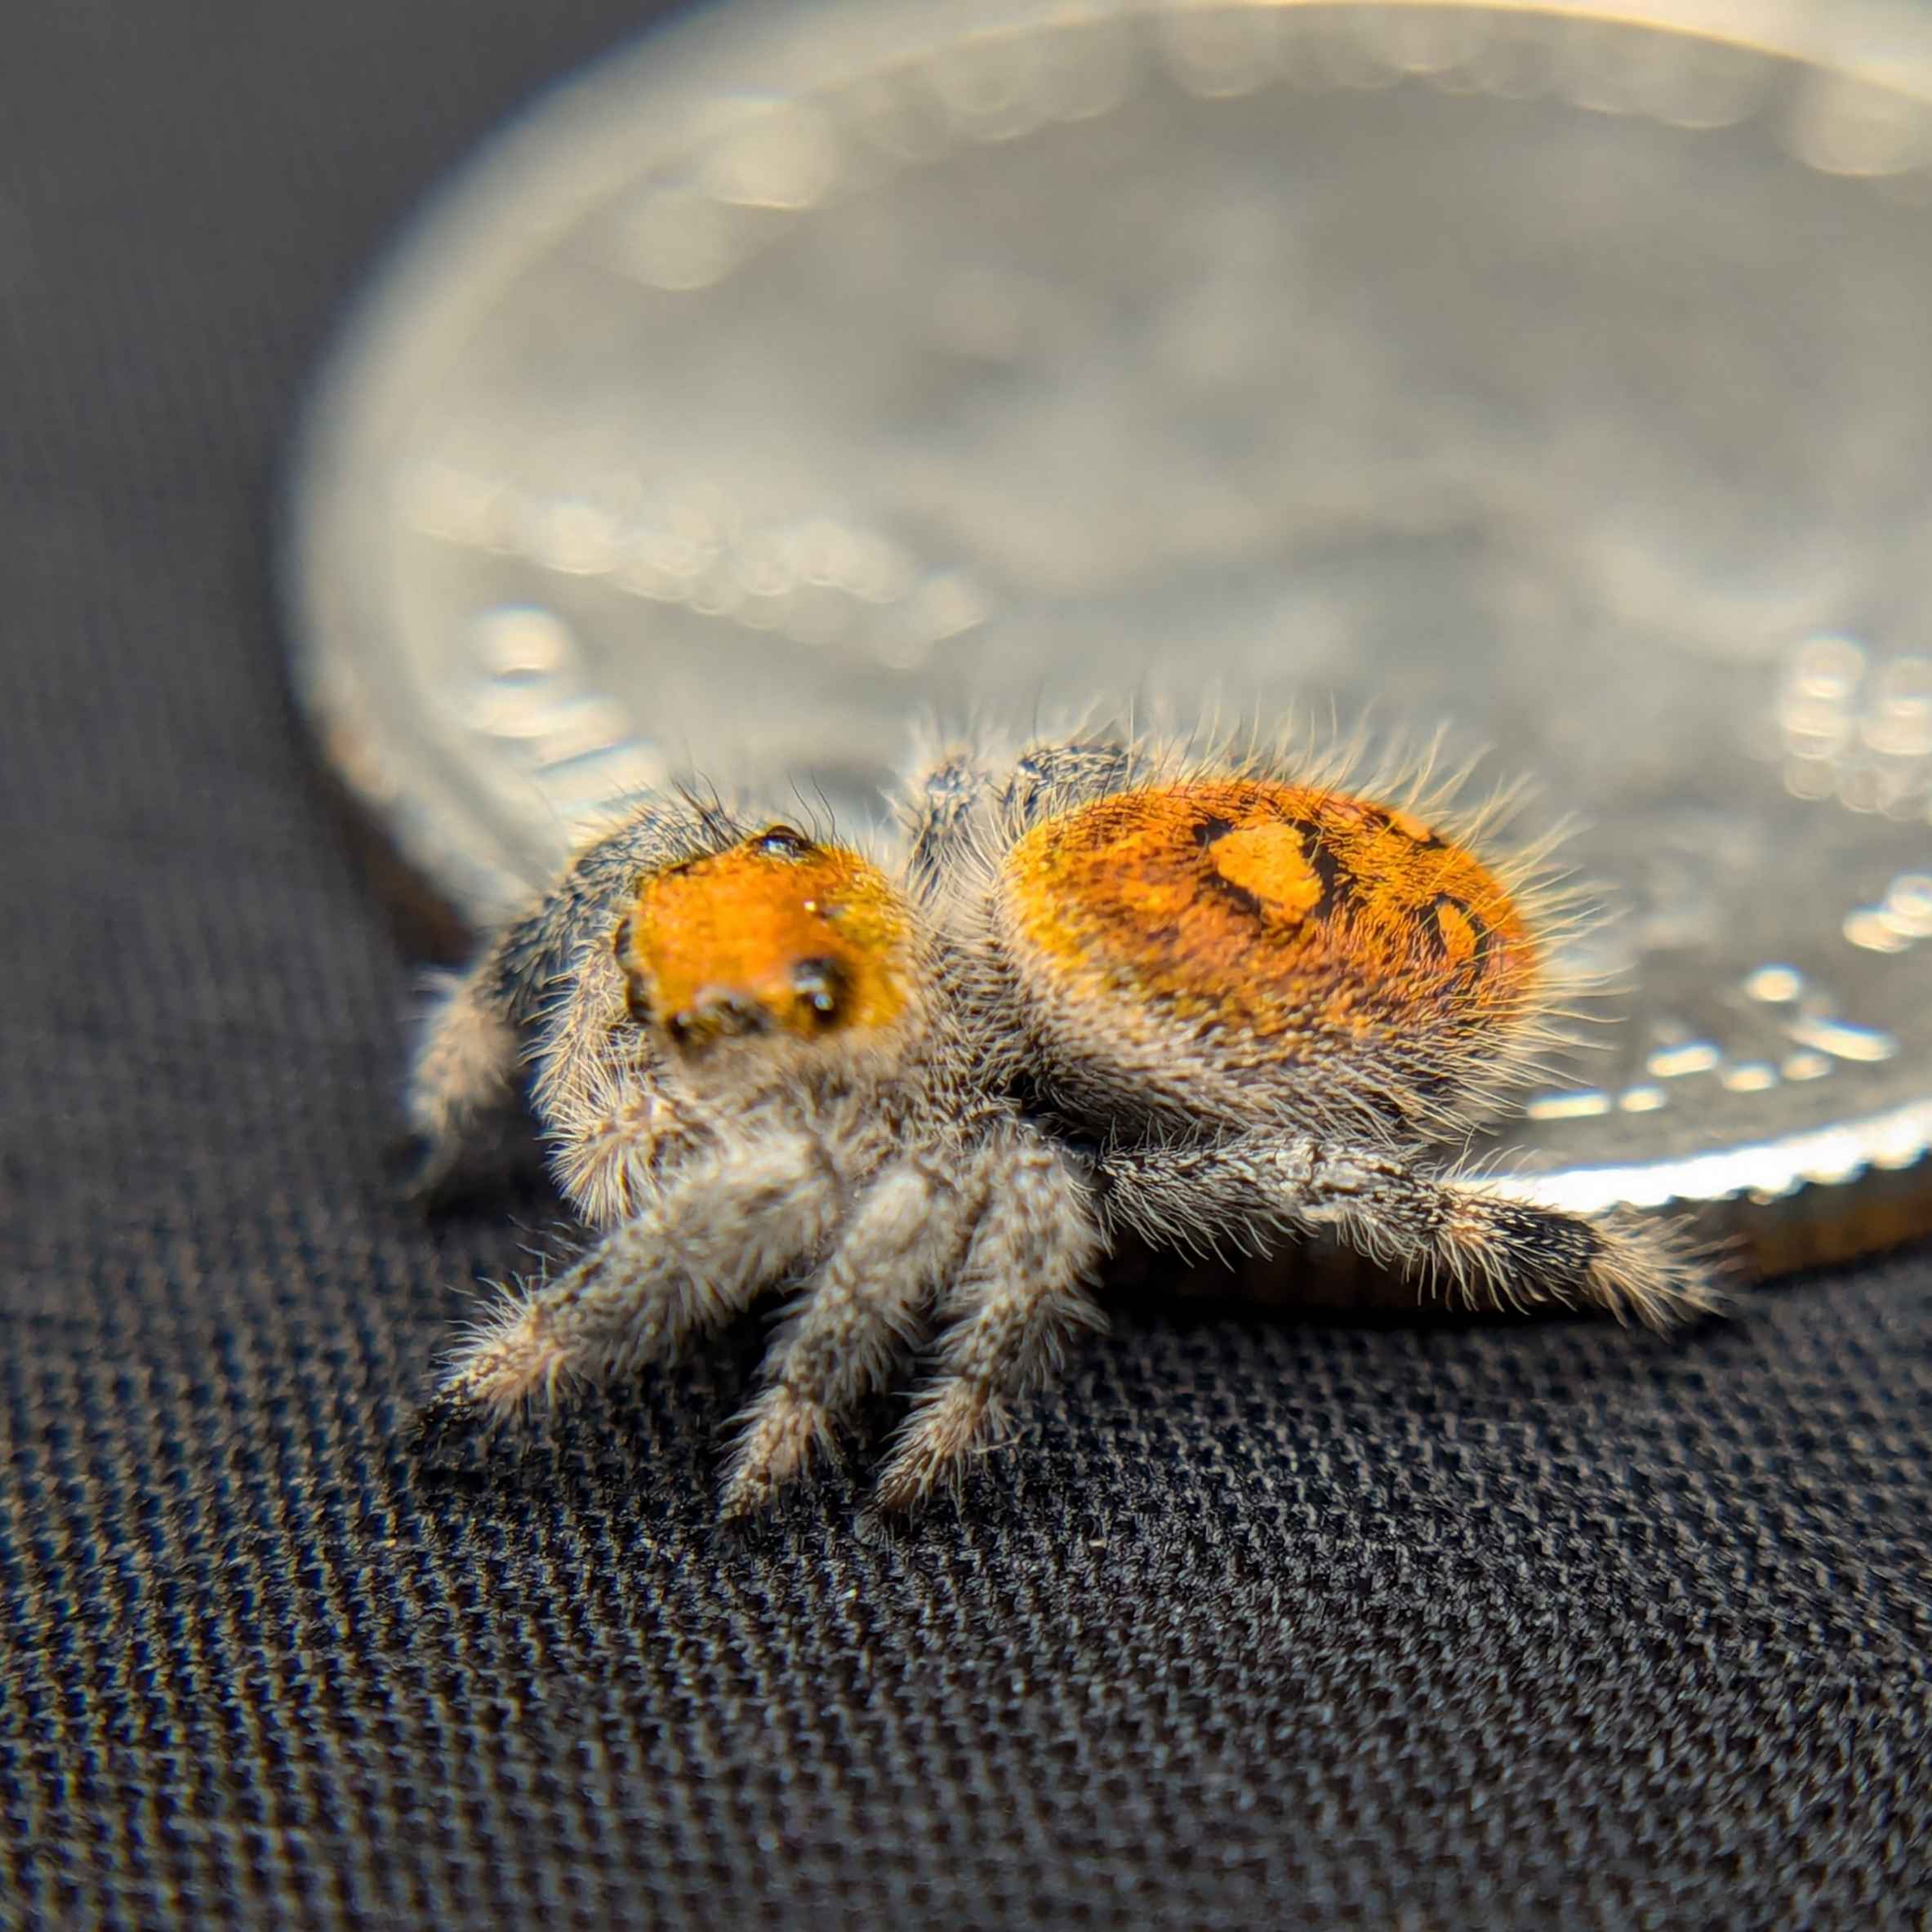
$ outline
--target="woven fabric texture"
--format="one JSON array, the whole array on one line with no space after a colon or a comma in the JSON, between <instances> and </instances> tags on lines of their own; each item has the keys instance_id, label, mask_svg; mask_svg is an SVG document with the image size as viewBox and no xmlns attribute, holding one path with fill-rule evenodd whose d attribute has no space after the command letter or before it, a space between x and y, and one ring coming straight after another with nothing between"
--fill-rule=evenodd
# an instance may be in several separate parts
<instances>
[{"instance_id":1,"label":"woven fabric texture","mask_svg":"<svg viewBox=\"0 0 1932 1932\"><path fill-rule=\"evenodd\" d=\"M858 1475L834 1476L749 1535L713 1525L710 1473L759 1346L749 1330L514 1447L425 1476L400 1447L400 1422L479 1279L512 1273L558 1209L542 1193L429 1222L398 1200L386 1160L412 968L330 817L288 712L265 565L275 456L332 312L411 199L533 87L619 39L640 16L615 0L148 0L17 9L0 85L0 792L6 799L0 1367L0 1917L24 1925L875 1925L1854 1926L1927 1923L1932 1796L1932 1259L1924 1251L1778 1286L1730 1324L1672 1344L1596 1325L1353 1325L1132 1300L953 1511L890 1540L856 1529Z\"/></svg>"}]
</instances>

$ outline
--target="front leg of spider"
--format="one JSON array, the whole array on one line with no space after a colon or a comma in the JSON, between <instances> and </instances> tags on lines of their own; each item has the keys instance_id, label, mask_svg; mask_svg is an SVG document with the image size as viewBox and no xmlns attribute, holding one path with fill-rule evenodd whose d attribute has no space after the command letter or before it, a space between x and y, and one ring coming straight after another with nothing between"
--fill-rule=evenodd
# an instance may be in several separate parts
<instances>
[{"instance_id":1,"label":"front leg of spider","mask_svg":"<svg viewBox=\"0 0 1932 1932\"><path fill-rule=\"evenodd\" d=\"M1062 1366L1068 1346L1105 1323L1087 1287L1105 1252L1106 1240L1090 1182L1062 1148L1027 1127L1016 1123L991 1142L985 1201L957 1275L947 1289L942 1312L946 1320L931 1381L916 1399L881 1475L875 1505L888 1514L909 1513L943 1488L956 1487L973 1453L996 1439L1012 1400L1046 1381Z\"/></svg>"},{"instance_id":2,"label":"front leg of spider","mask_svg":"<svg viewBox=\"0 0 1932 1932\"><path fill-rule=\"evenodd\" d=\"M409 1189L416 1199L433 1202L444 1195L460 1179L472 1152L492 1122L510 1109L516 1099L520 1055L520 1039L497 986L494 959L487 956L470 972L440 985L417 1043L406 1095L406 1109L411 1133Z\"/></svg>"},{"instance_id":3,"label":"front leg of spider","mask_svg":"<svg viewBox=\"0 0 1932 1932\"><path fill-rule=\"evenodd\" d=\"M853 1203L836 1244L799 1298L766 1356L760 1391L741 1418L741 1430L729 1462L721 1502L727 1516L742 1516L763 1507L829 1448L839 1422L901 1371L926 1332L933 1305L955 1275L984 1207L987 1182L983 1155L946 1157L935 1146L891 1161Z\"/></svg>"},{"instance_id":4,"label":"front leg of spider","mask_svg":"<svg viewBox=\"0 0 1932 1932\"><path fill-rule=\"evenodd\" d=\"M837 1182L812 1136L777 1122L755 1122L710 1156L685 1168L643 1211L615 1228L558 1279L516 1298L463 1347L438 1393L444 1404L506 1413L538 1397L554 1399L562 1384L608 1380L674 1357L688 1340L741 1314L760 1290L814 1253L836 1220Z\"/></svg>"}]
</instances>

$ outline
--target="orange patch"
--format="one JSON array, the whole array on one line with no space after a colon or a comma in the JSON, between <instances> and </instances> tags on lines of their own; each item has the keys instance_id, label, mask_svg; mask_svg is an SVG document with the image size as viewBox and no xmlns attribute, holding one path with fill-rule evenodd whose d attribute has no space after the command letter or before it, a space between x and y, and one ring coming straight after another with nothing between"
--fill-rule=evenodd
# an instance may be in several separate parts
<instances>
[{"instance_id":1,"label":"orange patch","mask_svg":"<svg viewBox=\"0 0 1932 1932\"><path fill-rule=\"evenodd\" d=\"M1005 864L1004 899L1020 937L1075 996L1158 1001L1185 1021L1216 1023L1259 1038L1485 1030L1520 1017L1540 973L1540 951L1509 891L1479 859L1410 816L1338 793L1279 782L1231 778L1198 780L1102 799L1036 827L1017 844Z\"/></svg>"},{"instance_id":2,"label":"orange patch","mask_svg":"<svg viewBox=\"0 0 1932 1932\"><path fill-rule=\"evenodd\" d=\"M1220 879L1251 894L1277 919L1293 920L1319 905L1324 893L1322 881L1308 859L1303 839L1291 826L1262 823L1234 830L1213 841L1209 849L1209 863Z\"/></svg>"},{"instance_id":3,"label":"orange patch","mask_svg":"<svg viewBox=\"0 0 1932 1932\"><path fill-rule=\"evenodd\" d=\"M700 1042L722 1034L777 1031L804 1037L889 1026L903 1013L910 995L909 919L904 903L879 870L844 848L817 846L783 828L772 828L728 849L646 876L616 935L616 951L630 982L632 1009L686 1041Z\"/></svg>"},{"instance_id":4,"label":"orange patch","mask_svg":"<svg viewBox=\"0 0 1932 1932\"><path fill-rule=\"evenodd\" d=\"M1477 931L1467 911L1451 901L1438 901L1435 907L1436 924L1448 961L1458 967L1476 957L1479 944Z\"/></svg>"}]
</instances>

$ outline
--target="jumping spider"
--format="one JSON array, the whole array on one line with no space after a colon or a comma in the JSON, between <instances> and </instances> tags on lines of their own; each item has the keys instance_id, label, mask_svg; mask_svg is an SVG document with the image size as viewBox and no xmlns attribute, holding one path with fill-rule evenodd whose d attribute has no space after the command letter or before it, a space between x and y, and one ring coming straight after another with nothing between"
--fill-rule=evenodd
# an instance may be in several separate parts
<instances>
[{"instance_id":1,"label":"jumping spider","mask_svg":"<svg viewBox=\"0 0 1932 1932\"><path fill-rule=\"evenodd\" d=\"M1538 852L1482 857L1494 813L1460 815L1422 778L1359 781L1270 752L1204 755L1156 744L1038 742L1012 758L946 748L906 783L897 874L836 839L679 793L646 796L449 990L416 1060L410 1105L434 1169L447 1169L485 1115L515 1097L524 1064L559 1186L599 1237L568 1271L514 1298L459 1350L428 1419L504 1413L571 1382L630 1375L785 1284L798 1289L730 1459L723 1507L750 1510L805 1470L839 1422L933 1335L932 1369L885 1462L876 1501L888 1511L918 1504L992 1436L1005 1400L1042 1378L1080 1332L1101 1324L1090 1286L1118 1235L1192 1249L1317 1230L1477 1304L1584 1303L1662 1327L1716 1305L1710 1270L1667 1231L1629 1214L1587 1218L1510 1200L1431 1159L1528 1075L1563 994L1551 949L1565 911Z\"/></svg>"}]
</instances>

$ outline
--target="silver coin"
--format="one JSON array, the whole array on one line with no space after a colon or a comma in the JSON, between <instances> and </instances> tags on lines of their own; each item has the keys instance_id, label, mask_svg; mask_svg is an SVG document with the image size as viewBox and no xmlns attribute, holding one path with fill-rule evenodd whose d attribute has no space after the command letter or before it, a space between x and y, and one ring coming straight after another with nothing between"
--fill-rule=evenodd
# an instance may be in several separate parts
<instances>
[{"instance_id":1,"label":"silver coin","mask_svg":"<svg viewBox=\"0 0 1932 1932\"><path fill-rule=\"evenodd\" d=\"M1541 781L1538 817L1575 820L1570 856L1612 909L1579 959L1626 982L1596 1051L1528 1098L1499 1137L1533 1155L1520 1187L1567 1205L1722 1204L1769 1268L1921 1229L1932 1204L1932 55L1916 10L1670 6L1609 20L1576 7L759 4L733 0L560 88L442 194L379 277L318 389L300 447L284 563L300 694L334 763L415 867L477 923L539 879L615 796L680 772L815 791L863 816L920 712L1013 718L1128 701L1265 719L1292 709L1494 747L1494 769Z\"/></svg>"}]
</instances>

